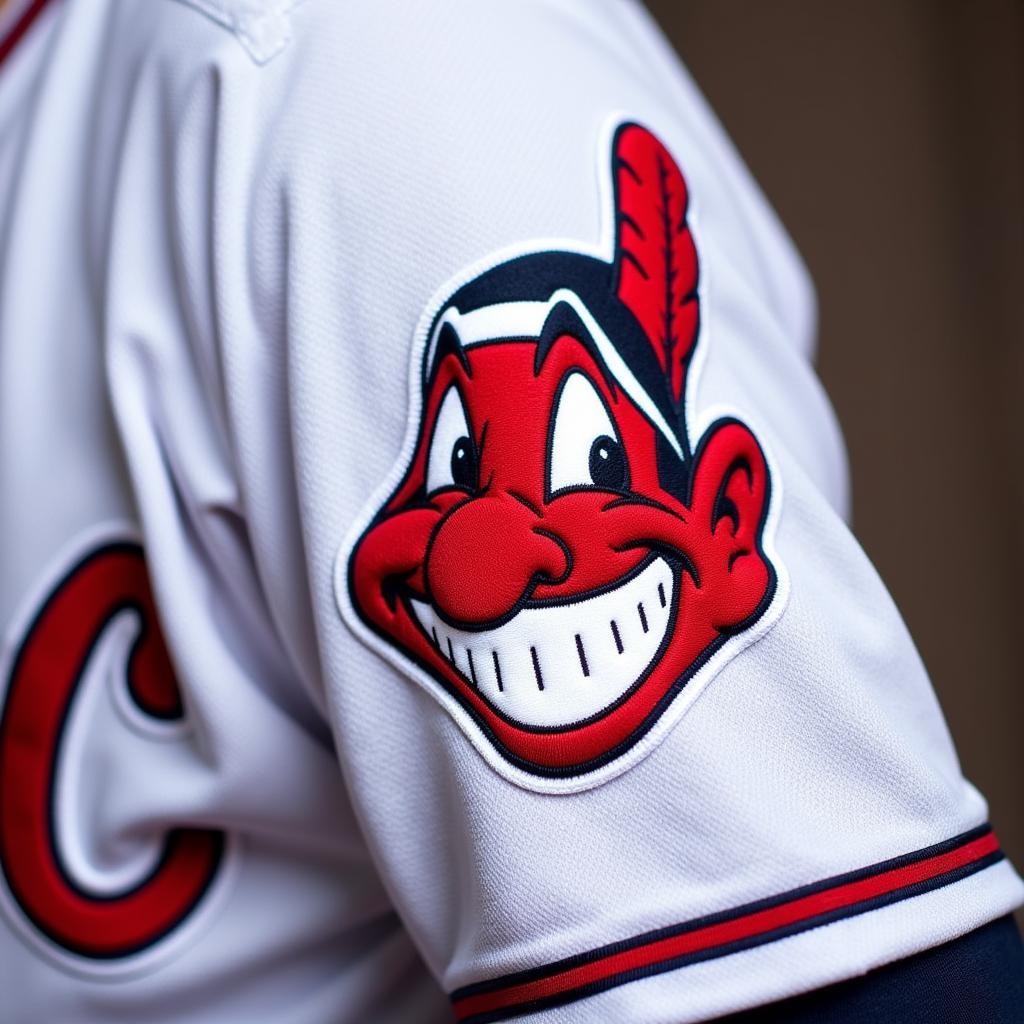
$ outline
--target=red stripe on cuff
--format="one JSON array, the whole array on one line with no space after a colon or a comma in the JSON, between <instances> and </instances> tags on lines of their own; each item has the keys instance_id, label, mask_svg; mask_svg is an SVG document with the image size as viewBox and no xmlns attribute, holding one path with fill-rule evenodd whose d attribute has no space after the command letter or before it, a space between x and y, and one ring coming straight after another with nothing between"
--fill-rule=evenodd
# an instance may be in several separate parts
<instances>
[{"instance_id":1,"label":"red stripe on cuff","mask_svg":"<svg viewBox=\"0 0 1024 1024\"><path fill-rule=\"evenodd\" d=\"M744 949L761 935L769 942L774 933L792 934L820 918L834 919L870 909L873 902L906 891L909 898L921 884L939 881L946 875L961 877L962 870L1000 853L998 839L989 829L979 836L977 831L965 834L963 843L939 853L894 866L892 861L877 866L877 872L859 872L856 880L838 878L832 887L825 883L807 895L780 896L772 905L744 913L742 907L726 920L690 928L684 925L668 935L610 948L604 956L600 952L545 969L529 973L529 980L487 983L470 987L452 996L457 1021L464 1022L479 1016L486 1020L504 1019L554 1001L566 1002L577 989L581 997L656 972L657 966L686 957L745 942ZM732 950L723 948L722 956Z\"/></svg>"}]
</instances>

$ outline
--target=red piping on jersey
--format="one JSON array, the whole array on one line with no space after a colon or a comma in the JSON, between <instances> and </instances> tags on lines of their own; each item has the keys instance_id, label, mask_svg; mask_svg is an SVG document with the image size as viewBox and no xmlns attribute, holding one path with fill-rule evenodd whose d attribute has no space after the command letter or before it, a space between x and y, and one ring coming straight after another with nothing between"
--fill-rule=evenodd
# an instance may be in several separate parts
<instances>
[{"instance_id":1,"label":"red piping on jersey","mask_svg":"<svg viewBox=\"0 0 1024 1024\"><path fill-rule=\"evenodd\" d=\"M533 970L461 988L451 995L457 1021L463 1024L484 1024L571 1002L631 981L755 946L886 905L949 884L1004 858L997 839L988 824L934 847L696 921L652 932Z\"/></svg>"},{"instance_id":2,"label":"red piping on jersey","mask_svg":"<svg viewBox=\"0 0 1024 1024\"><path fill-rule=\"evenodd\" d=\"M0 39L0 65L6 59L26 33L33 22L50 0L33 0L4 37Z\"/></svg>"}]
</instances>

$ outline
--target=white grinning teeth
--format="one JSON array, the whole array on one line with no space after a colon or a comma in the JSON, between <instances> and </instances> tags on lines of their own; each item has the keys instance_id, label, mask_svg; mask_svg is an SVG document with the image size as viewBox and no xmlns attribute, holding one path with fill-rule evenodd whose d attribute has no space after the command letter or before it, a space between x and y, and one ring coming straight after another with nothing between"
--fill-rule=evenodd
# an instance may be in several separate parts
<instances>
[{"instance_id":1,"label":"white grinning teeth","mask_svg":"<svg viewBox=\"0 0 1024 1024\"><path fill-rule=\"evenodd\" d=\"M444 623L429 603L414 600L410 603L417 620L440 652L490 704L515 721L528 726L565 726L597 714L617 700L644 674L659 651L672 617L675 586L674 572L664 559L656 556L637 574L606 592L568 604L525 608L500 627L483 631L462 631Z\"/></svg>"}]
</instances>

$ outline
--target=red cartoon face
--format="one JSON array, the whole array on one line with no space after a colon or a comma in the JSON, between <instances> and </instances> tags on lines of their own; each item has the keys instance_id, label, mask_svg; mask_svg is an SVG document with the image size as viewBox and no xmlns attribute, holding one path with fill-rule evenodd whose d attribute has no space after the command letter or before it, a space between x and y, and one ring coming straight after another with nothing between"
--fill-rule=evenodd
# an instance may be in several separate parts
<instances>
[{"instance_id":1,"label":"red cartoon face","mask_svg":"<svg viewBox=\"0 0 1024 1024\"><path fill-rule=\"evenodd\" d=\"M432 327L415 451L400 483L355 542L347 566L352 607L377 636L443 686L507 761L538 776L579 776L619 756L646 734L696 672L729 637L751 626L771 601L776 575L760 544L771 490L767 462L751 430L734 418L714 422L691 452L682 409L686 370L697 334L696 258L685 222L685 186L678 180L648 175L662 190L653 192L686 233L679 267L663 266L660 277L678 283L673 322L665 323L665 295L646 287L656 268L652 249L644 260L641 220L634 218L634 252L622 257L629 240L620 230L615 264L567 254L539 254L499 268L458 293ZM619 130L615 152L623 173L637 177L670 157L654 136L635 125ZM661 321L641 306L661 301ZM652 323L661 331L661 347L651 339Z\"/></svg>"}]
</instances>

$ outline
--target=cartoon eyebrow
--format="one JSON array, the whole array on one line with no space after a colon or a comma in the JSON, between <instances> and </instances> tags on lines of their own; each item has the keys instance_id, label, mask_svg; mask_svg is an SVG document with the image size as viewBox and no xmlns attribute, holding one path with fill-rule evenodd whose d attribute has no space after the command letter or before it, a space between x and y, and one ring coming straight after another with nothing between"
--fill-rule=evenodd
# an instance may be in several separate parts
<instances>
[{"instance_id":1,"label":"cartoon eyebrow","mask_svg":"<svg viewBox=\"0 0 1024 1024\"><path fill-rule=\"evenodd\" d=\"M465 348L454 325L449 322L443 322L439 328L433 361L435 367L448 354L455 355L467 376L472 380L472 369L465 352Z\"/></svg>"},{"instance_id":2,"label":"cartoon eyebrow","mask_svg":"<svg viewBox=\"0 0 1024 1024\"><path fill-rule=\"evenodd\" d=\"M558 339L567 334L581 342L591 353L606 383L613 394L617 391L617 383L604 361L597 346L575 308L567 302L561 301L552 307L545 321L538 338L534 363L534 375L538 376L545 360Z\"/></svg>"}]
</instances>

